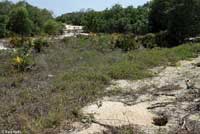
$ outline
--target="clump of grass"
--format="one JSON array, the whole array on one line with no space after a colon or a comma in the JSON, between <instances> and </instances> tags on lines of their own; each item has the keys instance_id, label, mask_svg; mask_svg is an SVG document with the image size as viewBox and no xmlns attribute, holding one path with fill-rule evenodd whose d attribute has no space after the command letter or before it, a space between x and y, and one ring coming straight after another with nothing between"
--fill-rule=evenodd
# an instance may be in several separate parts
<instances>
[{"instance_id":1,"label":"clump of grass","mask_svg":"<svg viewBox=\"0 0 200 134\"><path fill-rule=\"evenodd\" d=\"M111 78L116 79L141 79L143 78L152 76L152 74L146 70L144 70L142 66L139 65L134 63L135 62L121 61L123 62L116 63L111 66L109 71L108 74Z\"/></svg>"},{"instance_id":2,"label":"clump of grass","mask_svg":"<svg viewBox=\"0 0 200 134\"><path fill-rule=\"evenodd\" d=\"M77 71L71 71L73 72L68 72L63 75L60 76L61 79L59 79L55 81L57 89L60 90L61 90L66 93L67 93L68 96L71 96L71 99L76 102L78 107L86 105L88 102L92 102L93 101L98 97L103 96L103 92L105 87L109 82L110 78L104 74L93 71L81 71L75 72Z\"/></svg>"}]
</instances>

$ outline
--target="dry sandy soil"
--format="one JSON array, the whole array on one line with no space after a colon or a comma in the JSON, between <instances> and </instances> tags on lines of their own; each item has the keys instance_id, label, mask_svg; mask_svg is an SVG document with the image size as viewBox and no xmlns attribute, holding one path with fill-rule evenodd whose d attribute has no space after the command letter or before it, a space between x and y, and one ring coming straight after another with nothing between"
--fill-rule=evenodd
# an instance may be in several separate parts
<instances>
[{"instance_id":1,"label":"dry sandy soil","mask_svg":"<svg viewBox=\"0 0 200 134\"><path fill-rule=\"evenodd\" d=\"M180 61L176 66L162 67L158 67L151 70L155 73L155 77L141 80L133 81L123 80L113 81L111 86L108 87L107 90L118 90L122 91L122 95L118 96L106 97L83 108L82 111L87 118L82 121L85 123L76 122L72 125L73 129L69 131L63 131L62 134L70 133L73 134L99 134L104 133L110 129L110 128L123 126L130 125L136 126L140 133L148 134L163 133L179 133L190 134L188 133L196 134L200 134L200 64L200 57L187 61ZM158 120L166 122L164 124L160 124Z\"/></svg>"}]
</instances>

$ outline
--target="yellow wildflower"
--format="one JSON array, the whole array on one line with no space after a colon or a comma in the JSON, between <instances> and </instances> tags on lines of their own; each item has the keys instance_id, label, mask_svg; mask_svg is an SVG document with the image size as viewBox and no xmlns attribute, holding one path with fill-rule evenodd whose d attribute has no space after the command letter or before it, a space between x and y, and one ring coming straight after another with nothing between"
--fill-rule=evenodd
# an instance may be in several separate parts
<instances>
[{"instance_id":1,"label":"yellow wildflower","mask_svg":"<svg viewBox=\"0 0 200 134\"><path fill-rule=\"evenodd\" d=\"M15 59L15 61L17 64L21 64L23 61L24 60L20 57L18 55Z\"/></svg>"}]
</instances>

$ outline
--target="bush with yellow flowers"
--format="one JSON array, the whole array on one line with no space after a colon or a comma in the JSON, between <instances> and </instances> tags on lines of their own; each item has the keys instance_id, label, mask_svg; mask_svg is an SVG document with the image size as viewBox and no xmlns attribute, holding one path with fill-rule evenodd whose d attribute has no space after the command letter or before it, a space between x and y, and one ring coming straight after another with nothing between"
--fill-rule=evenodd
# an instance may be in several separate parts
<instances>
[{"instance_id":1,"label":"bush with yellow flowers","mask_svg":"<svg viewBox=\"0 0 200 134\"><path fill-rule=\"evenodd\" d=\"M15 50L12 57L12 64L14 68L15 69L19 71L26 71L32 68L32 64L33 66L34 64L33 52L37 52L37 53L41 52L42 48L44 47L48 47L49 43L48 43L47 39L42 38L42 37L34 39L29 37L18 37L16 36L10 39L10 47L15 48ZM36 51L31 51L34 50Z\"/></svg>"},{"instance_id":2,"label":"bush with yellow flowers","mask_svg":"<svg viewBox=\"0 0 200 134\"><path fill-rule=\"evenodd\" d=\"M19 56L17 56L13 58L13 67L19 71L25 71L27 66L29 65L27 58L28 57L23 56L25 57Z\"/></svg>"},{"instance_id":3,"label":"bush with yellow flowers","mask_svg":"<svg viewBox=\"0 0 200 134\"><path fill-rule=\"evenodd\" d=\"M31 54L27 53L24 52L24 49L23 49L17 48L19 49L15 49L17 50L13 53L12 64L14 68L15 69L19 71L27 71L29 67L33 64L34 64L33 60L33 56L32 58Z\"/></svg>"}]
</instances>

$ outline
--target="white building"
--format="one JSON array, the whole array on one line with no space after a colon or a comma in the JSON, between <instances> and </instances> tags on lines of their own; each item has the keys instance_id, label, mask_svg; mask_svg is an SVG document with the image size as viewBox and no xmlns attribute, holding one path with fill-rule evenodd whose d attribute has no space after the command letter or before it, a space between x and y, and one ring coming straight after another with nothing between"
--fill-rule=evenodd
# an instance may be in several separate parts
<instances>
[{"instance_id":1,"label":"white building","mask_svg":"<svg viewBox=\"0 0 200 134\"><path fill-rule=\"evenodd\" d=\"M63 30L64 31L63 35L61 35L57 38L62 39L66 37L76 37L78 35L88 36L89 34L88 33L84 33L83 26L69 25L65 24L65 26Z\"/></svg>"},{"instance_id":2,"label":"white building","mask_svg":"<svg viewBox=\"0 0 200 134\"><path fill-rule=\"evenodd\" d=\"M1 39L0 42L0 50L7 50L9 48L5 47L8 45L8 41Z\"/></svg>"},{"instance_id":3,"label":"white building","mask_svg":"<svg viewBox=\"0 0 200 134\"><path fill-rule=\"evenodd\" d=\"M83 26L67 25L65 25L64 33L75 33L76 34L83 33Z\"/></svg>"}]
</instances>

